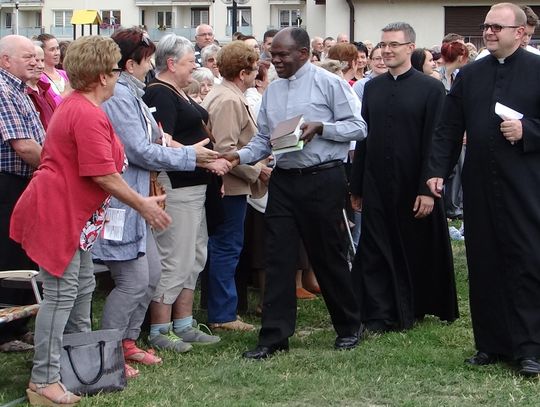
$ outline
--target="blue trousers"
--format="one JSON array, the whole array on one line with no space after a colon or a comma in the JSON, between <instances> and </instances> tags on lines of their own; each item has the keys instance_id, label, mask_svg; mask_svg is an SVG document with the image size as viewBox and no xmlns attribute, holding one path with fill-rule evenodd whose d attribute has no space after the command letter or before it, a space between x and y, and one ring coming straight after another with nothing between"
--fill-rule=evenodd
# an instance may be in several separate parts
<instances>
[{"instance_id":1,"label":"blue trousers","mask_svg":"<svg viewBox=\"0 0 540 407\"><path fill-rule=\"evenodd\" d=\"M208 323L222 323L236 320L238 299L235 282L235 274L243 244L244 236L244 222L246 211L246 195L228 196L223 197L224 217L224 222L216 228L215 233L209 237L209 256L208 287Z\"/></svg>"}]
</instances>

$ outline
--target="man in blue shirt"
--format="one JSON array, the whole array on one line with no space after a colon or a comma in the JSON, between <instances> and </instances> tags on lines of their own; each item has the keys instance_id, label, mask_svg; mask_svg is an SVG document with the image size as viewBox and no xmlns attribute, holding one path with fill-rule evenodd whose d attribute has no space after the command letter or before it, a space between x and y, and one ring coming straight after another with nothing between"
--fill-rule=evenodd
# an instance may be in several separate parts
<instances>
[{"instance_id":1,"label":"man in blue shirt","mask_svg":"<svg viewBox=\"0 0 540 407\"><path fill-rule=\"evenodd\" d=\"M360 114L359 102L348 84L339 77L309 63L310 43L308 34L301 28L285 28L275 36L271 47L272 61L280 78L270 84L263 98L258 119L258 133L249 144L237 152L225 155L236 164L254 163L271 154L270 134L279 123L301 114L305 120L302 137L306 143L303 150L281 154L276 157L276 166L269 181L269 197L266 211L267 263L262 323L258 346L253 350L243 353L246 359L263 359L280 350L288 350L288 338L294 334L296 316L295 269L300 238L304 243L338 336L335 342L335 349L353 349L359 341L360 318L357 303L352 289L346 254L345 226L342 215L347 188L343 164L348 152L350 141L365 138L366 125Z\"/></svg>"}]
</instances>

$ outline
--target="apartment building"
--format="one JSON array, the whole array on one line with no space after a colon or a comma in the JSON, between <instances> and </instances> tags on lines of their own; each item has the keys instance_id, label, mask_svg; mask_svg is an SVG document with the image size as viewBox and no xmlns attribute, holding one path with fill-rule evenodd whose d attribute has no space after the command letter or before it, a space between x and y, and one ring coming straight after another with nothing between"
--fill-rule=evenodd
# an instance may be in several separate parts
<instances>
[{"instance_id":1,"label":"apartment building","mask_svg":"<svg viewBox=\"0 0 540 407\"><path fill-rule=\"evenodd\" d=\"M120 26L144 25L153 40L158 40L164 35L172 32L194 40L195 27L202 23L212 24L219 42L228 42L232 33L232 11L236 8L237 30L260 39L267 29L301 25L313 36L335 36L343 31L356 40L370 39L376 43L380 34L380 28L392 21L407 21L416 29L419 46L430 46L438 43L446 32L458 32L474 42L481 42L481 32L478 27L483 21L484 16L493 1L485 0L470 1L412 0L237 0L235 8L231 0L20 0L0 0L0 37L17 31L21 34L30 37L41 32L49 32L61 39L72 39L74 30L71 20L74 10L85 9L96 9L101 17L101 24L92 26L92 33L109 35ZM528 3L540 14L540 1ZM76 37L82 32L77 28ZM91 32L89 27L85 33Z\"/></svg>"}]
</instances>

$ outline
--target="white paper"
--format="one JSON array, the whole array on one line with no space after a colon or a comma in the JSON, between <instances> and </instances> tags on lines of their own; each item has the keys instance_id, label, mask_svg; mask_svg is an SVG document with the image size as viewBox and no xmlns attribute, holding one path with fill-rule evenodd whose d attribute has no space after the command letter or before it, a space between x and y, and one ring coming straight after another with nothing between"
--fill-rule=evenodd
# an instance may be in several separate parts
<instances>
[{"instance_id":1,"label":"white paper","mask_svg":"<svg viewBox=\"0 0 540 407\"><path fill-rule=\"evenodd\" d=\"M497 102L495 106L495 113L503 120L519 120L523 118L523 114L512 109L498 102Z\"/></svg>"},{"instance_id":2,"label":"white paper","mask_svg":"<svg viewBox=\"0 0 540 407\"><path fill-rule=\"evenodd\" d=\"M109 208L106 213L106 221L103 230L103 238L107 240L120 241L122 240L125 221L125 209Z\"/></svg>"}]
</instances>

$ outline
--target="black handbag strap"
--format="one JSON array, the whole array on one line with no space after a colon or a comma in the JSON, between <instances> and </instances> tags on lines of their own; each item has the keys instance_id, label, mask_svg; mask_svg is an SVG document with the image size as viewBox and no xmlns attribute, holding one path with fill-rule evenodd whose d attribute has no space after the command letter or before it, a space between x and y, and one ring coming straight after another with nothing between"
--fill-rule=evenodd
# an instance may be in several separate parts
<instances>
[{"instance_id":1,"label":"black handbag strap","mask_svg":"<svg viewBox=\"0 0 540 407\"><path fill-rule=\"evenodd\" d=\"M82 379L73 362L71 352L72 346L68 345L64 346L65 351L66 350L70 364L75 375L81 384L85 385L90 386L95 384L102 378L104 369L104 351L105 341L100 341L98 342L100 349L100 368L98 373L95 378L89 381L86 381Z\"/></svg>"}]
</instances>

